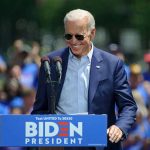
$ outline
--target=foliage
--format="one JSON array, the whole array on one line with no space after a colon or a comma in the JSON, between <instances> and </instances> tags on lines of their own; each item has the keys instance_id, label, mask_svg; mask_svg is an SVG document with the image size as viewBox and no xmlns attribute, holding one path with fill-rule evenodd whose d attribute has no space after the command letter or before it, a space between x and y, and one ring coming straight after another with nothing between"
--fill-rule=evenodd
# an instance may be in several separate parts
<instances>
[{"instance_id":1,"label":"foliage","mask_svg":"<svg viewBox=\"0 0 150 150\"><path fill-rule=\"evenodd\" d=\"M150 8L150 1L146 0L132 0L134 1L126 0L95 0L91 1L85 0L12 0L14 1L6 0L0 0L0 31L2 35L0 35L0 41L2 46L2 39L4 26L8 29L8 34L5 30L9 37L6 37L13 40L19 35L23 35L28 38L27 34L29 34L26 26L24 30L19 30L16 26L18 20L23 19L27 25L34 22L34 27L32 28L37 28L36 32L43 30L46 30L53 33L59 33L63 32L63 18L66 13L67 12L72 9L80 8L82 9L86 9L92 12L95 17L96 21L96 27L105 27L109 32L112 40L117 41L121 29L126 28L136 28L141 34L145 42L145 47L148 47L150 31L150 24L149 20ZM34 36L30 36L30 38L34 38ZM36 36L39 33L35 33Z\"/></svg>"}]
</instances>

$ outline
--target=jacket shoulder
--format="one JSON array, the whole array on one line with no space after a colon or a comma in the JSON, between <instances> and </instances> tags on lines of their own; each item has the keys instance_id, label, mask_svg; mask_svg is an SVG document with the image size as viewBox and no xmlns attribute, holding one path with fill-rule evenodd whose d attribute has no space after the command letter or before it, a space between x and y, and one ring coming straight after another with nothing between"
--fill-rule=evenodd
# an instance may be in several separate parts
<instances>
[{"instance_id":1,"label":"jacket shoulder","mask_svg":"<svg viewBox=\"0 0 150 150\"><path fill-rule=\"evenodd\" d=\"M101 49L95 48L97 54L95 55L98 55L99 54L102 59L107 62L112 63L110 64L118 62L119 60L122 61L121 59L114 55L106 51Z\"/></svg>"}]
</instances>

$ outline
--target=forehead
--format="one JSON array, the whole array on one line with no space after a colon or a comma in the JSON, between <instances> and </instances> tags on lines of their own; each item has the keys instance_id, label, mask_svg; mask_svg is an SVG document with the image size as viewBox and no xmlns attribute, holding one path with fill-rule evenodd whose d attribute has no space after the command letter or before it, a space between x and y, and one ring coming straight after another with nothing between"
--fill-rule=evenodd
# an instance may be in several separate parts
<instances>
[{"instance_id":1,"label":"forehead","mask_svg":"<svg viewBox=\"0 0 150 150\"><path fill-rule=\"evenodd\" d=\"M79 32L83 32L87 31L88 21L88 19L87 18L83 18L83 19L69 20L68 19L65 23L65 32L69 32L71 33L74 32L72 33Z\"/></svg>"}]
</instances>

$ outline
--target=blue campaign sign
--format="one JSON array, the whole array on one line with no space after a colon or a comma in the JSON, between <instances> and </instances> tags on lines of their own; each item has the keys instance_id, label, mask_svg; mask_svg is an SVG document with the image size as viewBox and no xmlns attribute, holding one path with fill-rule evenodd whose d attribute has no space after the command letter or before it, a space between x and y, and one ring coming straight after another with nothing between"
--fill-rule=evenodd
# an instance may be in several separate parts
<instances>
[{"instance_id":1,"label":"blue campaign sign","mask_svg":"<svg viewBox=\"0 0 150 150\"><path fill-rule=\"evenodd\" d=\"M105 115L1 115L0 118L0 145L1 147L6 146L34 146L36 147L41 146L39 147L46 146L61 146L65 147L66 146L107 146L107 132L106 134L107 126L107 116Z\"/></svg>"}]
</instances>

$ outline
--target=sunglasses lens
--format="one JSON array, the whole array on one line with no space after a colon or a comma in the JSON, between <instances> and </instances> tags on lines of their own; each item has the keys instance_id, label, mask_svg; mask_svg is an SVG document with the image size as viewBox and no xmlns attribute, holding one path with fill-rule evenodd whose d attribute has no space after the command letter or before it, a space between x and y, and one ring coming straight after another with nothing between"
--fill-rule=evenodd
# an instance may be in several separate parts
<instances>
[{"instance_id":1,"label":"sunglasses lens","mask_svg":"<svg viewBox=\"0 0 150 150\"><path fill-rule=\"evenodd\" d=\"M80 41L84 40L84 35L77 34L76 33L75 38ZM74 35L69 34L65 34L64 37L66 40L71 40L73 36Z\"/></svg>"},{"instance_id":2,"label":"sunglasses lens","mask_svg":"<svg viewBox=\"0 0 150 150\"><path fill-rule=\"evenodd\" d=\"M77 35L79 34L75 35L76 39L81 41L84 40L84 35Z\"/></svg>"},{"instance_id":3,"label":"sunglasses lens","mask_svg":"<svg viewBox=\"0 0 150 150\"><path fill-rule=\"evenodd\" d=\"M65 34L64 37L66 40L71 40L72 39L72 35L70 34Z\"/></svg>"}]
</instances>

